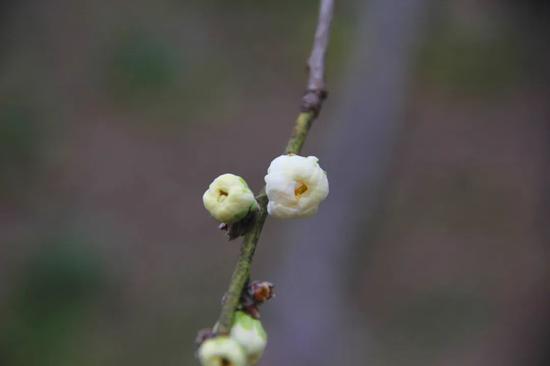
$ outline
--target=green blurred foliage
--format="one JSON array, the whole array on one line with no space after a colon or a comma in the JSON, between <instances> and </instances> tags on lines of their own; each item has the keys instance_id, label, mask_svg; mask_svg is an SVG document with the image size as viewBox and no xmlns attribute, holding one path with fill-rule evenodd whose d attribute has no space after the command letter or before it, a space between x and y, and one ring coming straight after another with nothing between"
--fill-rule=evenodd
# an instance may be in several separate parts
<instances>
[{"instance_id":1,"label":"green blurred foliage","mask_svg":"<svg viewBox=\"0 0 550 366\"><path fill-rule=\"evenodd\" d=\"M481 36L473 30L449 25L445 27L439 32L434 32L430 34L420 51L418 64L419 68L418 75L426 83L459 95L475 95L482 96L509 91L523 76L521 55L523 50L514 37L505 30L495 33L492 37Z\"/></svg>"},{"instance_id":2,"label":"green blurred foliage","mask_svg":"<svg viewBox=\"0 0 550 366\"><path fill-rule=\"evenodd\" d=\"M38 122L34 109L26 101L9 98L0 101L0 198L6 199L16 192L23 190L27 187L38 167L41 139L42 141L42 129Z\"/></svg>"},{"instance_id":3,"label":"green blurred foliage","mask_svg":"<svg viewBox=\"0 0 550 366\"><path fill-rule=\"evenodd\" d=\"M203 47L197 48L191 35L184 34L182 39L173 39L161 33L131 24L127 27L135 29L116 34L114 42L105 44L103 48L103 68L100 72L102 84L100 92L109 96L109 101L115 103L123 113L130 113L129 118L136 123L141 123L159 128L165 128L175 125L186 124L213 111L208 107L214 100L219 103L228 97L227 89L232 75L222 61L222 55L208 54L210 50Z\"/></svg>"},{"instance_id":4,"label":"green blurred foliage","mask_svg":"<svg viewBox=\"0 0 550 366\"><path fill-rule=\"evenodd\" d=\"M179 66L172 48L168 46L150 34L142 32L130 32L120 37L113 49L106 72L109 89L118 97L124 100L139 100L151 98L158 98L175 86L177 74L177 68L182 66L180 61Z\"/></svg>"},{"instance_id":5,"label":"green blurred foliage","mask_svg":"<svg viewBox=\"0 0 550 366\"><path fill-rule=\"evenodd\" d=\"M9 317L3 321L3 330L0 334L0 364L7 365L45 366L71 364L74 349L73 344L84 331L91 311L107 286L106 274L99 256L91 248L73 240L59 240L44 243L41 250L34 255L27 264L27 270L9 299Z\"/></svg>"}]
</instances>

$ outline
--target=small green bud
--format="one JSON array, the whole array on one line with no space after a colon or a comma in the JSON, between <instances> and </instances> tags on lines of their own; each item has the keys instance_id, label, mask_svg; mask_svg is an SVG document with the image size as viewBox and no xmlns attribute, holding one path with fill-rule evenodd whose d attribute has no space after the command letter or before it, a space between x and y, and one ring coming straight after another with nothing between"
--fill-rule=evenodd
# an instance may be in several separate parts
<instances>
[{"instance_id":1,"label":"small green bud","mask_svg":"<svg viewBox=\"0 0 550 366\"><path fill-rule=\"evenodd\" d=\"M198 357L202 366L247 366L245 353L240 344L231 338L226 336L219 336L219 337L207 339L203 342L198 351Z\"/></svg>"},{"instance_id":2,"label":"small green bud","mask_svg":"<svg viewBox=\"0 0 550 366\"><path fill-rule=\"evenodd\" d=\"M267 342L267 335L260 321L241 311L236 312L234 322L230 332L230 337L239 343L245 352L249 366L255 364L261 357L265 349Z\"/></svg>"},{"instance_id":3,"label":"small green bud","mask_svg":"<svg viewBox=\"0 0 550 366\"><path fill-rule=\"evenodd\" d=\"M252 210L257 209L257 203L252 192L245 181L241 177L231 174L223 174L215 179L210 185L208 190L203 194L203 202L205 207L214 218L222 223L231 224L242 220Z\"/></svg>"}]
</instances>

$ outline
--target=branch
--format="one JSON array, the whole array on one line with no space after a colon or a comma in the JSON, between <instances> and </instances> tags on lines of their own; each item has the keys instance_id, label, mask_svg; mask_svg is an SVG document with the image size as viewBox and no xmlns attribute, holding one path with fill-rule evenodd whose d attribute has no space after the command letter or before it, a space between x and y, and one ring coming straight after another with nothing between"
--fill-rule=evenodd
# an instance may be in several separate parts
<instances>
[{"instance_id":1,"label":"branch","mask_svg":"<svg viewBox=\"0 0 550 366\"><path fill-rule=\"evenodd\" d=\"M321 0L319 19L315 35L312 51L307 64L307 68L309 72L309 77L307 86L307 90L302 100L302 112L313 112L316 116L321 108L323 100L326 98L327 94L325 87L324 77L325 67L325 57L328 45L330 28L332 20L334 5L334 1L330 0Z\"/></svg>"},{"instance_id":2,"label":"branch","mask_svg":"<svg viewBox=\"0 0 550 366\"><path fill-rule=\"evenodd\" d=\"M328 44L329 34L334 5L334 0L321 0L320 12L312 51L307 64L309 75L307 89L302 99L301 112L298 116L291 136L285 150L287 154L299 154L302 148L312 123L319 114L323 102L327 95L324 82L325 64L325 56ZM250 271L253 258L267 215L267 205L268 201L264 188L256 198L259 206L254 222L250 230L244 237L239 258L233 273L229 287L227 291L215 332L219 334L228 334L231 328L234 314L239 304L240 298L250 276Z\"/></svg>"}]
</instances>

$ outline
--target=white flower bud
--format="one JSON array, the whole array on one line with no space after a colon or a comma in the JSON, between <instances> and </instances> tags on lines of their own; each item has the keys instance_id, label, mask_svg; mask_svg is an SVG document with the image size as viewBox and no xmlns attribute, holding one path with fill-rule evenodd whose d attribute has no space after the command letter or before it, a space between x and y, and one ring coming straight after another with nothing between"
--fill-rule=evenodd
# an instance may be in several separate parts
<instances>
[{"instance_id":1,"label":"white flower bud","mask_svg":"<svg viewBox=\"0 0 550 366\"><path fill-rule=\"evenodd\" d=\"M203 194L203 202L205 207L214 218L221 222L228 224L234 223L244 218L249 212L257 207L257 203L252 192L245 181L241 177L231 174L223 174L215 179L210 185L208 190Z\"/></svg>"},{"instance_id":2,"label":"white flower bud","mask_svg":"<svg viewBox=\"0 0 550 366\"><path fill-rule=\"evenodd\" d=\"M244 350L247 357L248 364L251 365L255 364L261 357L267 344L267 335L260 321L241 311L235 313L235 320L230 332L230 337L239 343Z\"/></svg>"},{"instance_id":3,"label":"white flower bud","mask_svg":"<svg viewBox=\"0 0 550 366\"><path fill-rule=\"evenodd\" d=\"M214 338L208 339L203 342L198 351L198 357L202 366L246 366L246 358L244 350L238 342L227 336L219 336Z\"/></svg>"},{"instance_id":4,"label":"white flower bud","mask_svg":"<svg viewBox=\"0 0 550 366\"><path fill-rule=\"evenodd\" d=\"M312 216L317 212L319 204L326 198L329 192L329 186L326 172L319 166L317 157L311 156L306 157L295 155L283 155L274 159L271 163L268 169L268 173L265 177L266 187L266 193L269 199L268 208L268 213L273 216L279 218L292 218Z\"/></svg>"}]
</instances>

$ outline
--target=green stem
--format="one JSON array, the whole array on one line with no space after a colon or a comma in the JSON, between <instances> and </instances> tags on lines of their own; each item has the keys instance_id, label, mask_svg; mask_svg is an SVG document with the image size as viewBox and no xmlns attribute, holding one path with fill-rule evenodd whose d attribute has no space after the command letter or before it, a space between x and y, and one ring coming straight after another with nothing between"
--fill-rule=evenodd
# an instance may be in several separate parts
<instances>
[{"instance_id":1,"label":"green stem","mask_svg":"<svg viewBox=\"0 0 550 366\"><path fill-rule=\"evenodd\" d=\"M234 314L238 306L241 295L250 276L251 266L253 258L267 215L267 205L268 201L264 188L256 198L259 206L253 226L250 230L244 237L239 258L235 267L216 328L217 334L228 334L232 325ZM305 142L306 138L315 116L315 112L301 112L297 119L293 131L286 148L285 153L299 154Z\"/></svg>"},{"instance_id":2,"label":"green stem","mask_svg":"<svg viewBox=\"0 0 550 366\"><path fill-rule=\"evenodd\" d=\"M244 288L250 276L251 265L256 248L258 242L267 216L267 205L268 199L263 189L257 199L259 208L256 213L255 221L251 229L244 237L239 258L233 273L218 322L216 332L219 334L228 334L231 328L234 314L239 304L239 301Z\"/></svg>"},{"instance_id":3,"label":"green stem","mask_svg":"<svg viewBox=\"0 0 550 366\"><path fill-rule=\"evenodd\" d=\"M315 117L314 112L303 112L299 114L294 127L292 135L289 140L285 152L287 154L299 154L302 148L310 128Z\"/></svg>"}]
</instances>

